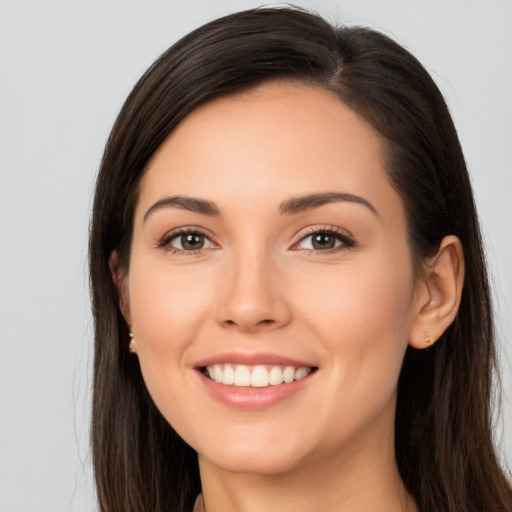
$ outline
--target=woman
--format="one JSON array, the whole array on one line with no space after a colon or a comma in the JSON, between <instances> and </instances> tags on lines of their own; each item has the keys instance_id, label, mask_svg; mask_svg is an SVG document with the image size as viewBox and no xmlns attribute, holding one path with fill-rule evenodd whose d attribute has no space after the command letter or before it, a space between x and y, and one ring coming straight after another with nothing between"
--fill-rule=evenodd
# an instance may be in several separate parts
<instances>
[{"instance_id":1,"label":"woman","mask_svg":"<svg viewBox=\"0 0 512 512\"><path fill-rule=\"evenodd\" d=\"M293 9L259 9L239 13L211 22L183 38L156 61L135 87L123 107L107 145L97 183L90 238L90 262L96 342L92 443L101 511L254 510L506 511L512 508L512 489L497 461L491 438L490 401L494 355L492 314L480 234L468 175L454 126L438 89L416 59L384 35L362 28L334 28L316 15Z\"/></svg>"}]
</instances>

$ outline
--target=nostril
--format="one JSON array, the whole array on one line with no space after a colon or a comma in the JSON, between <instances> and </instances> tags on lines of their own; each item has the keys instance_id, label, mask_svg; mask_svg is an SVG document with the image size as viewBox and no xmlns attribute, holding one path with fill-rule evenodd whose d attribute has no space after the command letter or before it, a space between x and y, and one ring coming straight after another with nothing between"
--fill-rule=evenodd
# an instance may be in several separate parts
<instances>
[{"instance_id":1,"label":"nostril","mask_svg":"<svg viewBox=\"0 0 512 512\"><path fill-rule=\"evenodd\" d=\"M275 322L273 319L264 319L257 322L256 325L260 325L260 324L264 325L271 324ZM228 318L225 322L226 324L231 325L236 325L237 323L236 321L229 319Z\"/></svg>"}]
</instances>

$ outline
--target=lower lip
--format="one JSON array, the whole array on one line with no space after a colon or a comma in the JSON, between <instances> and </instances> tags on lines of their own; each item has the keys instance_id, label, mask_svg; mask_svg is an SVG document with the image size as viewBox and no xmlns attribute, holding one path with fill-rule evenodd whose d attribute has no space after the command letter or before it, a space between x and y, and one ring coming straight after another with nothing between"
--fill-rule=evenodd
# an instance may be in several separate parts
<instances>
[{"instance_id":1,"label":"lower lip","mask_svg":"<svg viewBox=\"0 0 512 512\"><path fill-rule=\"evenodd\" d=\"M242 409L261 409L271 406L295 395L307 386L310 382L316 371L312 372L307 376L291 383L285 383L278 385L261 388L253 387L239 387L218 383L205 376L201 371L197 370L202 383L210 394L217 400L222 403L231 407Z\"/></svg>"}]
</instances>

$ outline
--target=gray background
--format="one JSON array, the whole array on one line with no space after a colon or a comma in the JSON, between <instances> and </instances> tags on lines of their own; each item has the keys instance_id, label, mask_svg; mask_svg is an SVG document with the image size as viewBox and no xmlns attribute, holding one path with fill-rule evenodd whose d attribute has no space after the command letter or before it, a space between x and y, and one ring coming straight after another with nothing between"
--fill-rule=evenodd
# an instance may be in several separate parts
<instances>
[{"instance_id":1,"label":"gray background","mask_svg":"<svg viewBox=\"0 0 512 512\"><path fill-rule=\"evenodd\" d=\"M92 349L92 331L88 297L86 261L88 220L95 174L108 133L121 104L138 77L155 58L175 40L197 26L219 15L260 4L254 1L192 0L186 2L140 1L46 1L0 0L0 433L0 512L95 511L88 439ZM501 418L497 419L496 433L503 458L512 463L512 373L509 361L512 357L512 249L511 236L512 214L512 1L340 0L301 2L340 22L364 24L379 28L407 46L430 71L447 98L457 125L472 175L486 238L498 306L504 390Z\"/></svg>"}]
</instances>

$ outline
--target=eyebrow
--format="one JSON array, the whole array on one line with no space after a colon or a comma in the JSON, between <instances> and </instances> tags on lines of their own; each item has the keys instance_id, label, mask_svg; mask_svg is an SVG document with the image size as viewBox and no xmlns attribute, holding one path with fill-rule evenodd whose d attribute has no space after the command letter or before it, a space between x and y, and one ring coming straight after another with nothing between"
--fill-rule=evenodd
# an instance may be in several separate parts
<instances>
[{"instance_id":1,"label":"eyebrow","mask_svg":"<svg viewBox=\"0 0 512 512\"><path fill-rule=\"evenodd\" d=\"M379 215L375 207L367 200L360 196L348 193L330 192L326 193L320 193L301 196L289 199L281 204L279 209L281 214L291 215L320 207L327 204L344 201L363 205L369 209L373 214L379 217Z\"/></svg>"},{"instance_id":2,"label":"eyebrow","mask_svg":"<svg viewBox=\"0 0 512 512\"><path fill-rule=\"evenodd\" d=\"M144 223L151 214L160 209L167 207L175 207L209 216L220 216L220 211L214 203L206 200L182 196L171 196L158 201L149 208L143 218Z\"/></svg>"},{"instance_id":3,"label":"eyebrow","mask_svg":"<svg viewBox=\"0 0 512 512\"><path fill-rule=\"evenodd\" d=\"M368 208L374 215L379 216L378 212L372 204L364 198L360 196L348 193L332 192L326 193L318 193L295 197L281 203L279 210L282 215L291 215L314 209L330 203L339 202L343 201L361 204ZM143 219L144 223L151 214L160 209L168 207L174 207L190 211L209 216L217 217L221 215L219 208L212 202L207 200L183 196L171 196L158 201L149 208L144 215Z\"/></svg>"}]
</instances>

